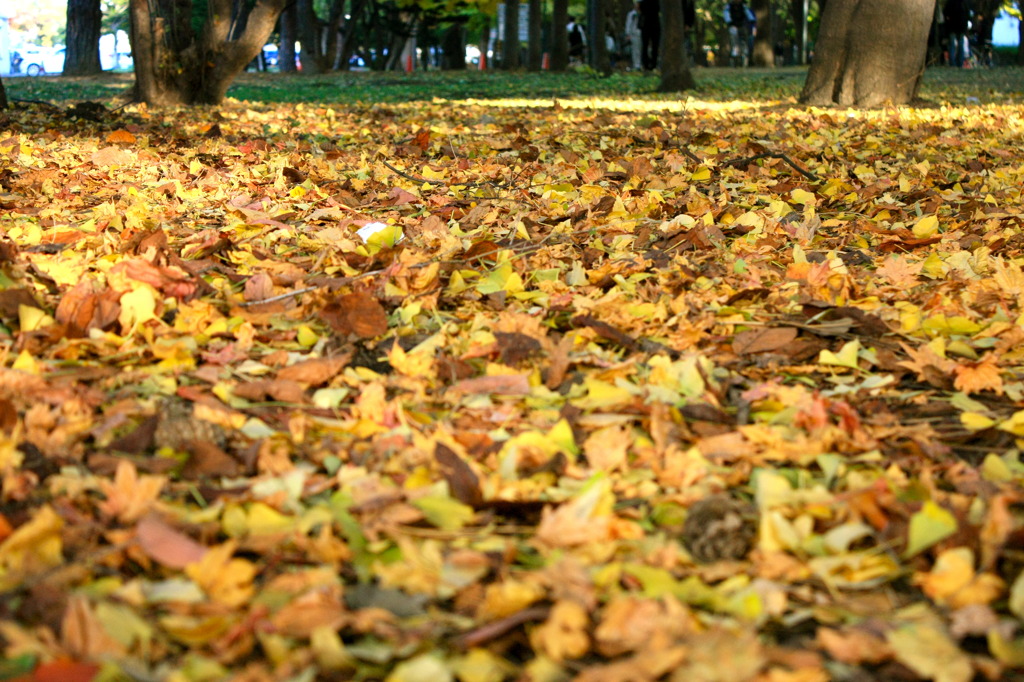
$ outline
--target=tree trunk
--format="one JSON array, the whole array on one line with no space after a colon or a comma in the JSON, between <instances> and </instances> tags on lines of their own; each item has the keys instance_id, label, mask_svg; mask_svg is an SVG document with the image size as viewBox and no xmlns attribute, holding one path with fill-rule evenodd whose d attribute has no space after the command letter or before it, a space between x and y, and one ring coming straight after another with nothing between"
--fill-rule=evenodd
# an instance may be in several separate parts
<instances>
[{"instance_id":1,"label":"tree trunk","mask_svg":"<svg viewBox=\"0 0 1024 682\"><path fill-rule=\"evenodd\" d=\"M661 77L657 91L662 92L676 92L695 88L695 82L690 70L685 49L685 30L682 3L678 0L661 0Z\"/></svg>"},{"instance_id":2,"label":"tree trunk","mask_svg":"<svg viewBox=\"0 0 1024 682\"><path fill-rule=\"evenodd\" d=\"M441 43L442 55L442 68L449 70L466 70L465 49L465 24L460 22L453 22L444 32Z\"/></svg>"},{"instance_id":3,"label":"tree trunk","mask_svg":"<svg viewBox=\"0 0 1024 682\"><path fill-rule=\"evenodd\" d=\"M0 110L5 110L8 105L6 94L2 79L0 79Z\"/></svg>"},{"instance_id":4,"label":"tree trunk","mask_svg":"<svg viewBox=\"0 0 1024 682\"><path fill-rule=\"evenodd\" d=\"M588 36L589 42L589 63L592 69L605 76L611 75L610 57L606 46L606 5L605 0L587 0L589 32Z\"/></svg>"},{"instance_id":5,"label":"tree trunk","mask_svg":"<svg viewBox=\"0 0 1024 682\"><path fill-rule=\"evenodd\" d=\"M752 65L763 67L775 67L774 50L774 41L772 15L772 0L753 0L751 7L756 17L756 30L752 58Z\"/></svg>"},{"instance_id":6,"label":"tree trunk","mask_svg":"<svg viewBox=\"0 0 1024 682\"><path fill-rule=\"evenodd\" d=\"M807 104L876 107L885 103L906 104L916 97L924 71L928 36L935 0L846 0L827 3L823 12L815 55L799 100Z\"/></svg>"},{"instance_id":7,"label":"tree trunk","mask_svg":"<svg viewBox=\"0 0 1024 682\"><path fill-rule=\"evenodd\" d=\"M67 7L65 61L63 71L63 75L94 75L102 72L99 54L99 41L101 33L102 14L100 0L68 0Z\"/></svg>"},{"instance_id":8,"label":"tree trunk","mask_svg":"<svg viewBox=\"0 0 1024 682\"><path fill-rule=\"evenodd\" d=\"M519 0L506 0L505 4L503 45L502 56L502 67L506 70L513 70L520 67L519 16Z\"/></svg>"},{"instance_id":9,"label":"tree trunk","mask_svg":"<svg viewBox=\"0 0 1024 682\"><path fill-rule=\"evenodd\" d=\"M791 12L791 18L794 24L795 30L795 44L796 50L795 61L799 64L806 64L807 56L807 17L805 9L808 0L791 0L790 4Z\"/></svg>"},{"instance_id":10,"label":"tree trunk","mask_svg":"<svg viewBox=\"0 0 1024 682\"><path fill-rule=\"evenodd\" d=\"M567 70L569 63L567 27L568 19L568 0L553 0L551 40L551 69L555 71L562 71Z\"/></svg>"},{"instance_id":11,"label":"tree trunk","mask_svg":"<svg viewBox=\"0 0 1024 682\"><path fill-rule=\"evenodd\" d=\"M528 11L528 36L527 69L532 72L536 72L542 69L543 56L542 41L542 29L543 13L542 0L529 0Z\"/></svg>"},{"instance_id":12,"label":"tree trunk","mask_svg":"<svg viewBox=\"0 0 1024 682\"><path fill-rule=\"evenodd\" d=\"M344 10L345 0L334 0L331 5L328 15L327 28L324 52L325 56L325 62L327 69L334 70L338 69L340 65L339 60L341 51L340 47L339 35L344 17Z\"/></svg>"},{"instance_id":13,"label":"tree trunk","mask_svg":"<svg viewBox=\"0 0 1024 682\"><path fill-rule=\"evenodd\" d=\"M340 43L338 68L342 70L349 70L351 58L355 53L357 46L354 27L358 25L366 7L366 0L353 0L351 8L351 14L339 25L342 29L342 37ZM371 65L368 53L364 58L364 62L367 67Z\"/></svg>"},{"instance_id":14,"label":"tree trunk","mask_svg":"<svg viewBox=\"0 0 1024 682\"><path fill-rule=\"evenodd\" d=\"M131 38L135 63L135 99L151 105L219 104L224 98L231 83L262 49L283 8L285 0L257 0L247 17L244 27L237 25L234 0L208 0L208 14L201 33L197 35L191 25L192 0L130 0Z\"/></svg>"},{"instance_id":15,"label":"tree trunk","mask_svg":"<svg viewBox=\"0 0 1024 682\"><path fill-rule=\"evenodd\" d=\"M280 42L278 48L278 65L280 72L296 73L297 67L295 44L298 40L297 29L297 7L295 3L291 3L283 10L279 22L280 26L279 30Z\"/></svg>"},{"instance_id":16,"label":"tree trunk","mask_svg":"<svg viewBox=\"0 0 1024 682\"><path fill-rule=\"evenodd\" d=\"M320 74L327 70L321 43L320 19L316 14L313 0L296 0L298 19L297 24L299 41L301 48L301 56L304 73L313 74Z\"/></svg>"},{"instance_id":17,"label":"tree trunk","mask_svg":"<svg viewBox=\"0 0 1024 682\"><path fill-rule=\"evenodd\" d=\"M1016 60L1018 65L1024 66L1024 20L1018 21L1019 42L1017 56Z\"/></svg>"}]
</instances>

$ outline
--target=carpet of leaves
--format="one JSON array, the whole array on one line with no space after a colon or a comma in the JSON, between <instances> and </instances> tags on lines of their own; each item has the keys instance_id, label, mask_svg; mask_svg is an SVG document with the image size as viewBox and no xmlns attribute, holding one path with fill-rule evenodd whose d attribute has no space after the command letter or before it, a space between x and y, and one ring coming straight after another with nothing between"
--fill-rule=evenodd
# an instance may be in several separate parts
<instances>
[{"instance_id":1,"label":"carpet of leaves","mask_svg":"<svg viewBox=\"0 0 1024 682\"><path fill-rule=\"evenodd\" d=\"M170 112L80 105L68 110L32 104L5 113L0 140L0 678L30 680L246 680L539 681L1001 679L1024 668L1024 469L1019 450L1024 434L1024 107L994 104L871 111L807 110L782 103L439 102L345 106L245 104Z\"/></svg>"}]
</instances>

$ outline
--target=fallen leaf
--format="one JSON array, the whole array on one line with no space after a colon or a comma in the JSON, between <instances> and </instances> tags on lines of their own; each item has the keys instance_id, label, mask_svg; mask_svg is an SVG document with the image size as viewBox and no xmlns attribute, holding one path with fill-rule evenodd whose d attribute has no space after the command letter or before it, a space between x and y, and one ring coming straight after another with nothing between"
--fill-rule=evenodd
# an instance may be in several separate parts
<instances>
[{"instance_id":1,"label":"fallen leaf","mask_svg":"<svg viewBox=\"0 0 1024 682\"><path fill-rule=\"evenodd\" d=\"M183 568L189 564L200 561L207 552L206 548L166 523L154 514L147 514L137 524L135 530L135 538L144 552L151 558L169 568Z\"/></svg>"}]
</instances>

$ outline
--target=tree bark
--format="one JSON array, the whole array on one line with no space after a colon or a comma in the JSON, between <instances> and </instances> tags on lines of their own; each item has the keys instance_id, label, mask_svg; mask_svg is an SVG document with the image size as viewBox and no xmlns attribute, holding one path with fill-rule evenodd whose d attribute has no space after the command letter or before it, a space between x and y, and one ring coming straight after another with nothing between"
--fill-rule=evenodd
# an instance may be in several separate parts
<instances>
[{"instance_id":1,"label":"tree bark","mask_svg":"<svg viewBox=\"0 0 1024 682\"><path fill-rule=\"evenodd\" d=\"M1018 22L1019 42L1017 56L1016 60L1018 65L1024 66L1024 20Z\"/></svg>"},{"instance_id":2,"label":"tree bark","mask_svg":"<svg viewBox=\"0 0 1024 682\"><path fill-rule=\"evenodd\" d=\"M606 5L605 0L587 0L588 19L589 61L591 68L605 76L611 75L610 57L606 45Z\"/></svg>"},{"instance_id":3,"label":"tree bark","mask_svg":"<svg viewBox=\"0 0 1024 682\"><path fill-rule=\"evenodd\" d=\"M502 68L506 70L513 70L520 67L519 17L519 0L505 0L504 27L502 58Z\"/></svg>"},{"instance_id":4,"label":"tree bark","mask_svg":"<svg viewBox=\"0 0 1024 682\"><path fill-rule=\"evenodd\" d=\"M63 71L63 75L95 75L102 71L99 54L99 41L101 33L102 15L100 0L68 0L67 7L65 61Z\"/></svg>"},{"instance_id":5,"label":"tree bark","mask_svg":"<svg viewBox=\"0 0 1024 682\"><path fill-rule=\"evenodd\" d=\"M807 0L791 0L790 4L791 12L791 18L795 27L796 63L802 64L806 64L807 52L806 38L807 38L806 26L807 18L805 11L805 4Z\"/></svg>"},{"instance_id":6,"label":"tree bark","mask_svg":"<svg viewBox=\"0 0 1024 682\"><path fill-rule=\"evenodd\" d=\"M753 65L763 67L775 67L773 25L771 8L772 0L753 0L751 7L756 17L756 34L753 48L752 61Z\"/></svg>"},{"instance_id":7,"label":"tree bark","mask_svg":"<svg viewBox=\"0 0 1024 682\"><path fill-rule=\"evenodd\" d=\"M799 100L806 104L875 107L888 103L908 104L916 97L924 71L928 36L935 0L846 0L827 3L822 16L814 59Z\"/></svg>"},{"instance_id":8,"label":"tree bark","mask_svg":"<svg viewBox=\"0 0 1024 682\"><path fill-rule=\"evenodd\" d=\"M563 71L567 69L569 64L567 26L568 20L568 0L553 0L551 40L551 70L556 71Z\"/></svg>"},{"instance_id":9,"label":"tree bark","mask_svg":"<svg viewBox=\"0 0 1024 682\"><path fill-rule=\"evenodd\" d=\"M334 0L331 5L328 15L326 41L326 45L324 50L327 68L333 70L340 68L341 45L340 46L339 36L344 18L344 10L345 0Z\"/></svg>"},{"instance_id":10,"label":"tree bark","mask_svg":"<svg viewBox=\"0 0 1024 682\"><path fill-rule=\"evenodd\" d=\"M278 47L278 67L281 72L293 73L297 71L297 65L295 45L298 39L297 30L297 7L296 3L290 3L283 11L279 20L279 31L280 41Z\"/></svg>"},{"instance_id":11,"label":"tree bark","mask_svg":"<svg viewBox=\"0 0 1024 682\"><path fill-rule=\"evenodd\" d=\"M192 0L130 0L131 38L135 63L135 99L151 105L164 106L199 104L219 104L224 98L231 83L262 49L284 6L285 0L257 0L248 15L244 27L238 26L234 0L208 0L208 16L201 32L197 35L191 24Z\"/></svg>"},{"instance_id":12,"label":"tree bark","mask_svg":"<svg viewBox=\"0 0 1024 682\"><path fill-rule=\"evenodd\" d=\"M465 24L461 22L453 22L445 31L441 42L443 68L447 70L466 70L465 51Z\"/></svg>"},{"instance_id":13,"label":"tree bark","mask_svg":"<svg viewBox=\"0 0 1024 682\"><path fill-rule=\"evenodd\" d=\"M676 92L695 88L695 82L689 67L687 56L685 52L685 30L682 3L678 0L661 0L661 77L657 91L662 92Z\"/></svg>"},{"instance_id":14,"label":"tree bark","mask_svg":"<svg viewBox=\"0 0 1024 682\"><path fill-rule=\"evenodd\" d=\"M542 49L542 29L543 13L542 0L529 0L528 9L528 38L527 61L527 69L532 72L541 71L543 62Z\"/></svg>"},{"instance_id":15,"label":"tree bark","mask_svg":"<svg viewBox=\"0 0 1024 682\"><path fill-rule=\"evenodd\" d=\"M313 0L296 0L298 18L297 24L298 32L298 37L301 47L301 56L304 73L313 74L320 74L327 70L321 43L320 18L316 15Z\"/></svg>"}]
</instances>

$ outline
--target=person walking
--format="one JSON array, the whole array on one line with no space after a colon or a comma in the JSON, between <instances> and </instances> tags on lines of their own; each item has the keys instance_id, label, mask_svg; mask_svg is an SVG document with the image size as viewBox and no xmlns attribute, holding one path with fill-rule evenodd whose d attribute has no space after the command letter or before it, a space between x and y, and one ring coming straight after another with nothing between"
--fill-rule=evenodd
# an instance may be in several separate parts
<instances>
[{"instance_id":1,"label":"person walking","mask_svg":"<svg viewBox=\"0 0 1024 682\"><path fill-rule=\"evenodd\" d=\"M631 9L626 17L625 26L625 34L630 46L631 68L635 71L639 71L643 68L642 57L642 51L640 21L640 3L635 1Z\"/></svg>"},{"instance_id":2,"label":"person walking","mask_svg":"<svg viewBox=\"0 0 1024 682\"><path fill-rule=\"evenodd\" d=\"M732 66L747 66L749 59L749 46L752 35L751 31L756 23L756 18L743 0L729 0L724 7L724 18L728 27L730 42L730 62Z\"/></svg>"},{"instance_id":3,"label":"person walking","mask_svg":"<svg viewBox=\"0 0 1024 682\"><path fill-rule=\"evenodd\" d=\"M640 0L639 4L641 40L641 54L642 68L649 71L654 69L658 66L660 39L660 0Z\"/></svg>"},{"instance_id":4,"label":"person walking","mask_svg":"<svg viewBox=\"0 0 1024 682\"><path fill-rule=\"evenodd\" d=\"M969 57L969 48L968 34L970 26L971 12L967 0L947 0L943 10L943 18L949 41L949 62L951 66L962 68Z\"/></svg>"}]
</instances>

